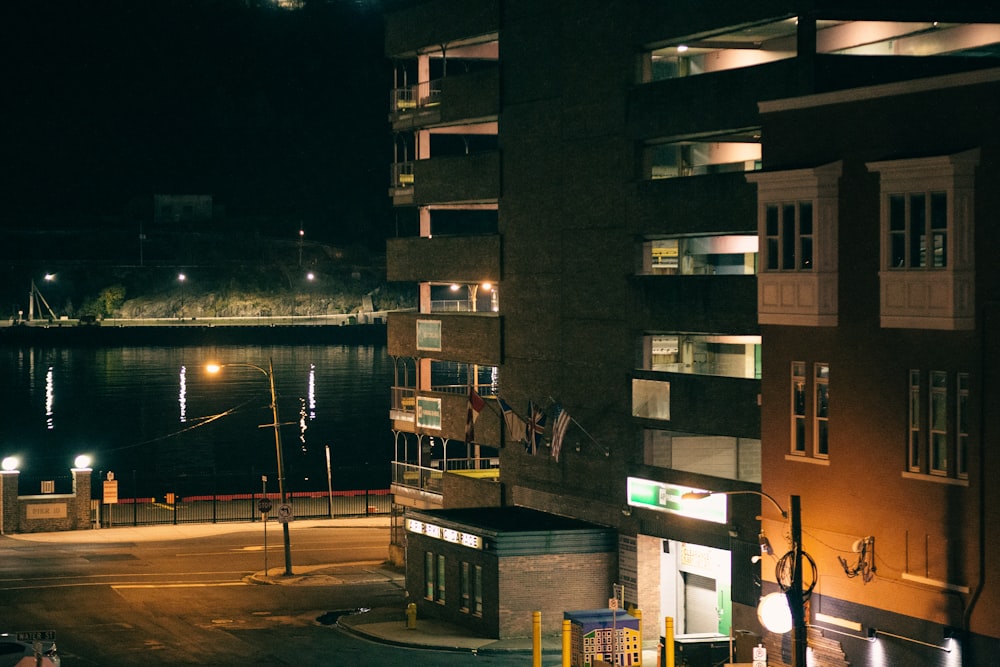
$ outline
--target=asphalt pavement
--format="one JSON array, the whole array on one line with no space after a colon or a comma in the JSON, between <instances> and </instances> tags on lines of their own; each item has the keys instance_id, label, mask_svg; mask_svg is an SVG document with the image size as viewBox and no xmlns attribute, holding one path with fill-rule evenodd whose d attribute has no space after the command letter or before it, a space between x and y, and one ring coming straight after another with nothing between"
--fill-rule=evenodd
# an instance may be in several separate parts
<instances>
[{"instance_id":1,"label":"asphalt pavement","mask_svg":"<svg viewBox=\"0 0 1000 667\"><path fill-rule=\"evenodd\" d=\"M436 619L418 617L413 628L407 627L405 603L401 600L400 605L362 610L340 610L327 620L346 631L369 640L397 646L454 651L466 651L473 654L518 653L530 655L533 649L531 638L498 639L478 636L456 624ZM10 534L5 537L26 541L63 544L88 543L146 542L189 539L216 534L260 530L260 523L225 523L221 524L192 524L105 528L90 530L41 533ZM293 575L285 575L280 565L253 573L245 578L246 583L262 585L308 586L331 586L368 583L391 582L403 587L405 578L403 570L383 561L358 561L331 565L293 566ZM363 517L342 519L296 520L295 528L342 526L349 527L389 527L389 517ZM561 636L557 634L542 636L542 652L547 665L557 665L561 649ZM655 651L646 649L644 653L644 664L655 664Z\"/></svg>"}]
</instances>

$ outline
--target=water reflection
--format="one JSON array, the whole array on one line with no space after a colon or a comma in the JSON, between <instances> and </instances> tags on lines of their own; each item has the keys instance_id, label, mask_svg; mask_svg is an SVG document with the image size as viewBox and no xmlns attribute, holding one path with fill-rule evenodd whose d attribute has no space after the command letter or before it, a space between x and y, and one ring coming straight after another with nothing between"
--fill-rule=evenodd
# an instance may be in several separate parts
<instances>
[{"instance_id":1,"label":"water reflection","mask_svg":"<svg viewBox=\"0 0 1000 667\"><path fill-rule=\"evenodd\" d=\"M388 400L391 367L384 347L316 346L195 346L187 347L126 347L93 349L0 348L0 377L9 378L1 387L3 405L9 408L0 456L19 455L24 475L66 475L74 457L84 451L93 452L95 475L104 476L109 470L141 487L148 478L161 485L194 485L210 479L257 491L263 473L276 477L269 384L266 378L251 371L214 378L200 371L208 360L258 365L271 358L279 412L299 417L281 428L298 430L298 447L286 446L285 465L289 489L306 490L309 483L320 483L325 490L326 464L322 447L309 447L314 443L331 443L338 466L332 472L335 488L385 488L388 484L391 437ZM59 389L59 420L55 419L55 393ZM35 384L44 372L44 388Z\"/></svg>"},{"instance_id":2,"label":"water reflection","mask_svg":"<svg viewBox=\"0 0 1000 667\"><path fill-rule=\"evenodd\" d=\"M46 422L46 427L50 430L54 428L54 387L53 368L50 366L47 371L46 376L45 406Z\"/></svg>"},{"instance_id":3,"label":"water reflection","mask_svg":"<svg viewBox=\"0 0 1000 667\"><path fill-rule=\"evenodd\" d=\"M187 390L186 385L186 366L181 366L179 378L179 404L180 422L183 423L187 421L186 408L186 394Z\"/></svg>"}]
</instances>

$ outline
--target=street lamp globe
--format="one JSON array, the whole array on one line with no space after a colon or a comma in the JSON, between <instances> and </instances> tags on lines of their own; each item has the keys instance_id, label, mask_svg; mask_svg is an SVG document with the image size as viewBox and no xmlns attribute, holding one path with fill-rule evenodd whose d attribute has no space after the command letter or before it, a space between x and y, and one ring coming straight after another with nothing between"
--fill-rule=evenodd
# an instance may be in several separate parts
<instances>
[{"instance_id":1,"label":"street lamp globe","mask_svg":"<svg viewBox=\"0 0 1000 667\"><path fill-rule=\"evenodd\" d=\"M0 464L3 471L9 472L17 470L20 462L15 456L9 456L4 458Z\"/></svg>"},{"instance_id":2,"label":"street lamp globe","mask_svg":"<svg viewBox=\"0 0 1000 667\"><path fill-rule=\"evenodd\" d=\"M77 469L89 469L92 463L92 457L85 454L81 454L76 457L74 461L74 467Z\"/></svg>"}]
</instances>

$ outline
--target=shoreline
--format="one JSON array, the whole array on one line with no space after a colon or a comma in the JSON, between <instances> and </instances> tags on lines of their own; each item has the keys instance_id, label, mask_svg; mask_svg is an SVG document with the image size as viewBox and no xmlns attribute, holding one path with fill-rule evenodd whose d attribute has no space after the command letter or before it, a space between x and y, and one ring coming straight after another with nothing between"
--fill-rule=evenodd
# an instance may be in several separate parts
<instances>
[{"instance_id":1,"label":"shoreline","mask_svg":"<svg viewBox=\"0 0 1000 667\"><path fill-rule=\"evenodd\" d=\"M148 324L134 320L129 325L119 321L105 321L99 326L60 325L60 323L41 325L0 327L0 346L47 345L55 346L114 345L118 346L230 344L260 344L283 345L319 344L384 345L388 342L385 319L377 319L373 323L355 324L317 323L314 319L307 323L273 322L252 324L228 322L224 324L207 318Z\"/></svg>"}]
</instances>

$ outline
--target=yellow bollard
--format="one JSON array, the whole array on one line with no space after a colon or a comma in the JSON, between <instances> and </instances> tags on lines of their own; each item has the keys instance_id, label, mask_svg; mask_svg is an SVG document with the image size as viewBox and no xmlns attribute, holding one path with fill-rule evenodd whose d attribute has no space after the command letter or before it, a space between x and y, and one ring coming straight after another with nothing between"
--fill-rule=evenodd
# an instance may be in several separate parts
<instances>
[{"instance_id":1,"label":"yellow bollard","mask_svg":"<svg viewBox=\"0 0 1000 667\"><path fill-rule=\"evenodd\" d=\"M639 621L638 625L639 631L638 630L639 660L636 667L642 667L643 661L643 642L642 619L642 614L641 609L633 608L630 614Z\"/></svg>"},{"instance_id":2,"label":"yellow bollard","mask_svg":"<svg viewBox=\"0 0 1000 667\"><path fill-rule=\"evenodd\" d=\"M541 611L534 611L532 614L532 663L533 667L541 667Z\"/></svg>"},{"instance_id":3,"label":"yellow bollard","mask_svg":"<svg viewBox=\"0 0 1000 667\"><path fill-rule=\"evenodd\" d=\"M571 644L572 630L572 622L565 618L562 623L562 667L571 667L571 654L572 648Z\"/></svg>"},{"instance_id":4,"label":"yellow bollard","mask_svg":"<svg viewBox=\"0 0 1000 667\"><path fill-rule=\"evenodd\" d=\"M671 617L665 617L665 662L664 667L675 667L674 640L674 619Z\"/></svg>"},{"instance_id":5,"label":"yellow bollard","mask_svg":"<svg viewBox=\"0 0 1000 667\"><path fill-rule=\"evenodd\" d=\"M406 608L406 625L407 629L416 629L416 619L417 611L415 603L409 603Z\"/></svg>"}]
</instances>

